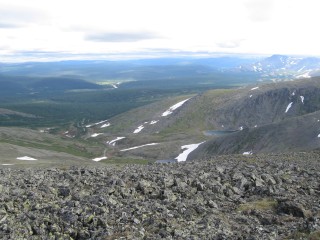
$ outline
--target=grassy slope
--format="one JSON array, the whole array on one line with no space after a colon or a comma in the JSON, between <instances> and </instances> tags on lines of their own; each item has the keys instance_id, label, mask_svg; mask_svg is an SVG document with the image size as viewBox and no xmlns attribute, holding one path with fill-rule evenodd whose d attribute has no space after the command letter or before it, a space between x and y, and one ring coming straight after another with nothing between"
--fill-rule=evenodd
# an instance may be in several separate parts
<instances>
[{"instance_id":1,"label":"grassy slope","mask_svg":"<svg viewBox=\"0 0 320 240\"><path fill-rule=\"evenodd\" d=\"M197 143L208 139L203 133L204 130L212 129L213 126L207 120L207 114L212 112L213 108L221 102L221 96L232 94L234 90L212 90L199 95L185 95L174 97L142 107L130 111L110 119L111 126L101 130L99 126L94 129L90 129L91 133L95 132L104 132L105 136L100 136L93 141L109 141L121 136L126 138L118 142L115 147L111 146L107 146L107 153L108 157L140 159L140 158L149 159L170 159L176 157L181 151L181 146L186 144ZM166 117L161 117L162 113L175 104L191 97L191 99L171 114ZM118 150L155 142L160 145L146 147L124 152ZM133 134L133 131L142 124L146 127L139 134ZM160 120L154 125L144 124L153 120Z\"/></svg>"},{"instance_id":2,"label":"grassy slope","mask_svg":"<svg viewBox=\"0 0 320 240\"><path fill-rule=\"evenodd\" d=\"M24 151L26 156L28 152L27 149L32 149L31 153L35 156L39 155L43 157L43 154L39 154L44 151L49 152L53 159L59 160L61 154L66 155L66 154L73 159L87 159L97 155L103 151L103 147L99 144L94 143L90 142L85 142L81 140L69 139L54 135L45 133L42 133L38 131L24 128L6 128L2 127L0 130L0 144L2 148L0 160L4 160L6 155L6 159L20 157L10 153L12 152L9 147L8 149L2 146L14 146L14 149L20 148L22 155Z\"/></svg>"}]
</instances>

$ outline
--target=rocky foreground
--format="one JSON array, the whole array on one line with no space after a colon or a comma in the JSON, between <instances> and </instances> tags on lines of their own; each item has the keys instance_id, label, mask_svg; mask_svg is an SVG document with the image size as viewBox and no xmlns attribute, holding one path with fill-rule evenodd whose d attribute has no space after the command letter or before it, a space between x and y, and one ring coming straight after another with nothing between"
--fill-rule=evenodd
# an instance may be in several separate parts
<instances>
[{"instance_id":1,"label":"rocky foreground","mask_svg":"<svg viewBox=\"0 0 320 240\"><path fill-rule=\"evenodd\" d=\"M7 239L177 239L320 239L320 155L300 153L287 155L233 156L223 156L205 161L197 162L141 166L135 165L82 168L74 167L63 169L52 168L48 169L0 169L0 239Z\"/></svg>"}]
</instances>

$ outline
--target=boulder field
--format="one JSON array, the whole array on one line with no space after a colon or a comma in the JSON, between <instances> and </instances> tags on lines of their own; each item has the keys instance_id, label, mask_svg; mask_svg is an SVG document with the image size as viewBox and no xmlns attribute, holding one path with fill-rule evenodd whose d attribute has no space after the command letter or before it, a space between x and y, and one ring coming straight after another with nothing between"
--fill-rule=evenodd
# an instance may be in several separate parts
<instances>
[{"instance_id":1,"label":"boulder field","mask_svg":"<svg viewBox=\"0 0 320 240\"><path fill-rule=\"evenodd\" d=\"M243 156L239 155L219 156L207 160L178 163L144 165L119 165L100 167L85 167L12 169L7 167L0 168L0 239L178 239L320 239L320 155L316 153L292 153L290 154L276 154Z\"/></svg>"}]
</instances>

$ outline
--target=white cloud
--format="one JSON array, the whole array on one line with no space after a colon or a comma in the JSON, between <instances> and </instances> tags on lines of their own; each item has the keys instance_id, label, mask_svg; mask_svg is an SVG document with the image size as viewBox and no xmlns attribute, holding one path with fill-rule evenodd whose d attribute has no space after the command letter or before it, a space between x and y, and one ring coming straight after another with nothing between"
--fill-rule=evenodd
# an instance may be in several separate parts
<instances>
[{"instance_id":1,"label":"white cloud","mask_svg":"<svg viewBox=\"0 0 320 240\"><path fill-rule=\"evenodd\" d=\"M13 28L25 26L29 24L38 23L40 22L45 23L48 18L48 16L44 13L34 8L10 5L1 5L0 3L0 28Z\"/></svg>"},{"instance_id":2,"label":"white cloud","mask_svg":"<svg viewBox=\"0 0 320 240\"><path fill-rule=\"evenodd\" d=\"M176 52L233 52L246 53L320 54L318 46L320 37L317 33L318 11L320 5L318 0L224 0L163 0L159 1L141 0L88 0L35 0L31 1L19 0L0 0L0 34L1 44L9 47L1 52L13 57L14 52L33 51L53 52L82 55L87 54L138 54L149 49L153 49L152 53L166 49ZM0 62L6 56L1 55Z\"/></svg>"},{"instance_id":3,"label":"white cloud","mask_svg":"<svg viewBox=\"0 0 320 240\"><path fill-rule=\"evenodd\" d=\"M231 40L220 42L217 43L217 47L218 46L221 48L238 48L242 45L240 44L246 39L237 39L235 40Z\"/></svg>"},{"instance_id":4,"label":"white cloud","mask_svg":"<svg viewBox=\"0 0 320 240\"><path fill-rule=\"evenodd\" d=\"M274 0L246 0L244 3L245 6L248 12L248 15L251 21L252 20L254 22L261 22L269 20L272 16L272 15L274 8Z\"/></svg>"},{"instance_id":5,"label":"white cloud","mask_svg":"<svg viewBox=\"0 0 320 240\"><path fill-rule=\"evenodd\" d=\"M85 36L85 39L89 41L106 42L134 42L146 40L151 39L159 38L160 37L156 34L149 32L132 32L128 31L130 32L106 32L90 33Z\"/></svg>"}]
</instances>

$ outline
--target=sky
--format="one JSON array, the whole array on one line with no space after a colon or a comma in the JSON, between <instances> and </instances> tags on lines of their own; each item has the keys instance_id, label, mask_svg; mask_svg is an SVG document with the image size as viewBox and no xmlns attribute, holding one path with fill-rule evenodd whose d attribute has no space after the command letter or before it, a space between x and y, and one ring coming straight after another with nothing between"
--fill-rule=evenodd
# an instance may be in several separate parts
<instances>
[{"instance_id":1,"label":"sky","mask_svg":"<svg viewBox=\"0 0 320 240\"><path fill-rule=\"evenodd\" d=\"M318 31L318 10L320 6L320 0L53 0L0 0L0 62L29 61L44 61L74 59L118 59L184 55L205 56L233 53L240 54L261 54L266 55L279 54L320 56L320 35Z\"/></svg>"}]
</instances>

